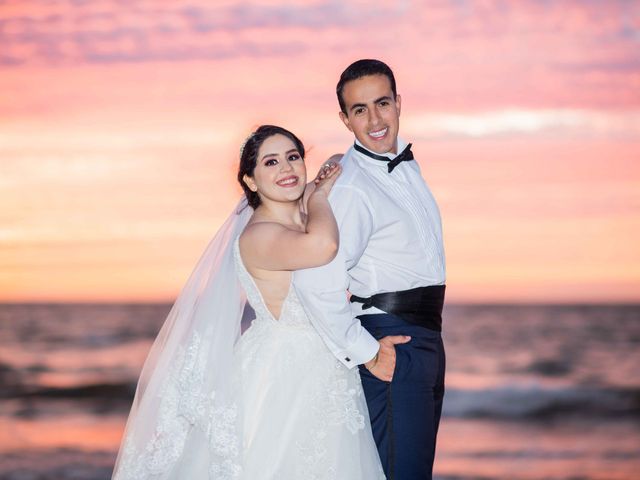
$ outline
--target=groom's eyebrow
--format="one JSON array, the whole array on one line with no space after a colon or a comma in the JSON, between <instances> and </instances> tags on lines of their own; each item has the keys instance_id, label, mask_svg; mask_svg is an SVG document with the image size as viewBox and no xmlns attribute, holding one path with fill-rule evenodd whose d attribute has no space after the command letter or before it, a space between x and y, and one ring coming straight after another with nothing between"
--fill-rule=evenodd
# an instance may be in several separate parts
<instances>
[{"instance_id":1,"label":"groom's eyebrow","mask_svg":"<svg viewBox=\"0 0 640 480\"><path fill-rule=\"evenodd\" d=\"M389 96L382 96L374 101L375 105L376 104L383 101L390 101L393 99Z\"/></svg>"},{"instance_id":2,"label":"groom's eyebrow","mask_svg":"<svg viewBox=\"0 0 640 480\"><path fill-rule=\"evenodd\" d=\"M382 101L390 101L393 99L389 96L383 96L373 101L373 104L376 104ZM350 108L351 111L357 108L362 108L360 107L366 108L368 104L362 103L357 103L353 105Z\"/></svg>"}]
</instances>

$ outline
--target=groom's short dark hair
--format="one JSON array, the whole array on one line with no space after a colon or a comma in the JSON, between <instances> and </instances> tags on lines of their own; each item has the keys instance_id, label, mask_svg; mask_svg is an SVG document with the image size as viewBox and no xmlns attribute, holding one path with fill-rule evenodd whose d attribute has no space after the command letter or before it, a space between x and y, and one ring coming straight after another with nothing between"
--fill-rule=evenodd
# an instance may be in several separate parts
<instances>
[{"instance_id":1,"label":"groom's short dark hair","mask_svg":"<svg viewBox=\"0 0 640 480\"><path fill-rule=\"evenodd\" d=\"M385 75L389 80L394 98L397 96L395 77L390 67L380 60L372 59L361 59L348 66L343 72L336 87L336 92L341 111L346 114L346 106L343 97L344 86L349 82L369 75Z\"/></svg>"}]
</instances>

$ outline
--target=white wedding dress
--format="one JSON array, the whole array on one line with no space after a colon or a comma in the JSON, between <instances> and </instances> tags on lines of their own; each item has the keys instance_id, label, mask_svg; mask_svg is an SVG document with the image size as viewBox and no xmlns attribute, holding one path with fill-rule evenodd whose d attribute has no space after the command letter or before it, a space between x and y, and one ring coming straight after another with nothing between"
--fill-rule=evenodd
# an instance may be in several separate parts
<instances>
[{"instance_id":1,"label":"white wedding dress","mask_svg":"<svg viewBox=\"0 0 640 480\"><path fill-rule=\"evenodd\" d=\"M276 319L268 310L256 283L243 265L237 238L233 246L237 275L257 316L235 346L236 378L241 379L236 400L244 413L242 421L243 440L240 478L244 480L371 480L385 479L371 432L366 404L357 369L348 370L329 351L311 324L295 292L291 286L282 306L280 318Z\"/></svg>"},{"instance_id":2,"label":"white wedding dress","mask_svg":"<svg viewBox=\"0 0 640 480\"><path fill-rule=\"evenodd\" d=\"M358 372L344 367L330 352L312 326L295 292L291 285L277 321L269 312L254 281L245 268L240 257L238 238L254 210L242 207L242 201L211 241L169 313L149 352L141 373L113 473L113 480L369 480L384 479L369 423L368 413ZM257 315L251 325L241 336L241 319L245 304L244 294Z\"/></svg>"}]
</instances>

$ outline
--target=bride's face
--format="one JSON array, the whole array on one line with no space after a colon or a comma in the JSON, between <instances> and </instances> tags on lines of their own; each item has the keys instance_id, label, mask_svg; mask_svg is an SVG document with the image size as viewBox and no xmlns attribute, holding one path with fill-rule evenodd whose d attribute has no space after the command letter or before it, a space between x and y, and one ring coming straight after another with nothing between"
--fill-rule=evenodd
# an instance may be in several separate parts
<instances>
[{"instance_id":1,"label":"bride's face","mask_svg":"<svg viewBox=\"0 0 640 480\"><path fill-rule=\"evenodd\" d=\"M306 168L303 158L292 140L282 134L276 134L265 139L259 148L253 177L245 176L244 180L251 190L257 191L263 201L267 199L280 202L297 201L303 194L306 184Z\"/></svg>"}]
</instances>

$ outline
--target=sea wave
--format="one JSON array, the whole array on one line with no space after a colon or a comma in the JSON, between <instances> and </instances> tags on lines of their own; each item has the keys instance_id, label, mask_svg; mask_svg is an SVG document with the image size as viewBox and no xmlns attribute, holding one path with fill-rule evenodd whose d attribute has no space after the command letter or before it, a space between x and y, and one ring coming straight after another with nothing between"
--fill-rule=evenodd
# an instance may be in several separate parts
<instances>
[{"instance_id":1,"label":"sea wave","mask_svg":"<svg viewBox=\"0 0 640 480\"><path fill-rule=\"evenodd\" d=\"M110 479L117 451L90 451L64 448L47 450L37 449L29 451L22 450L18 451L2 452L2 462L0 462L0 480L24 480L28 479L41 480L79 479L88 480L101 480Z\"/></svg>"},{"instance_id":2,"label":"sea wave","mask_svg":"<svg viewBox=\"0 0 640 480\"><path fill-rule=\"evenodd\" d=\"M595 419L640 417L640 389L628 388L608 388L520 386L511 385L477 390L455 388L446 389L443 416L457 418L476 418L514 420L549 420L565 418L584 418ZM50 387L24 386L2 391L0 397L25 402L36 400L43 402L61 400L102 404L110 402L113 406L130 402L135 392L135 383L124 382L120 383L105 383L85 384L66 387Z\"/></svg>"},{"instance_id":3,"label":"sea wave","mask_svg":"<svg viewBox=\"0 0 640 480\"><path fill-rule=\"evenodd\" d=\"M87 399L96 398L103 399L107 398L118 399L132 399L135 392L135 384L127 383L102 383L79 385L64 387L25 386L15 385L13 389L3 389L0 394L0 398L25 399L41 398L42 399Z\"/></svg>"},{"instance_id":4,"label":"sea wave","mask_svg":"<svg viewBox=\"0 0 640 480\"><path fill-rule=\"evenodd\" d=\"M562 387L554 388L534 386L503 386L503 387L479 390L457 389L448 389L445 396L443 412L445 416L461 418L513 419L530 420L550 420L571 417L593 418L640 417L640 389L610 388Z\"/></svg>"}]
</instances>

